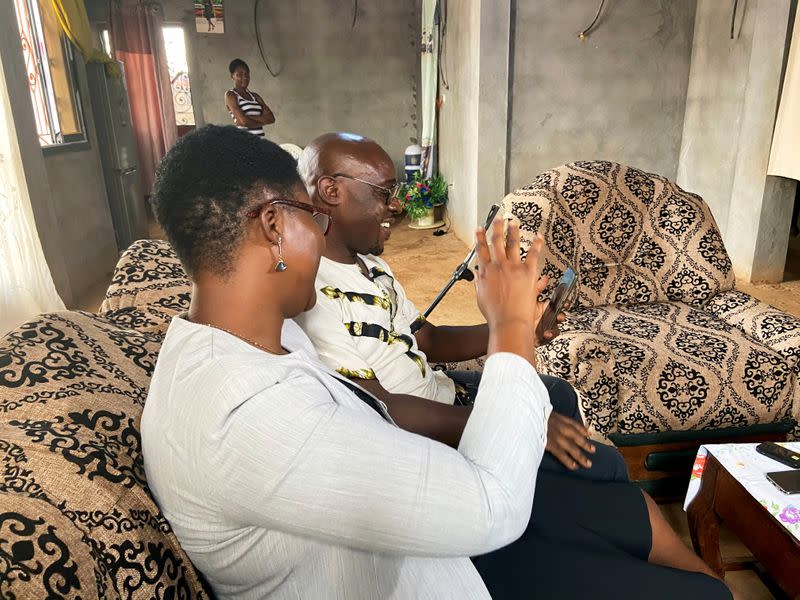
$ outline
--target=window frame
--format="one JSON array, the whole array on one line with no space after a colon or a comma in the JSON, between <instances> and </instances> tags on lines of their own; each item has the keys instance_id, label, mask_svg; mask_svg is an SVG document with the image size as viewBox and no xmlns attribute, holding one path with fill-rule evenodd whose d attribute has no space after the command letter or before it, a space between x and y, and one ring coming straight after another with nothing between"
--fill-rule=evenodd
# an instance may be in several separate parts
<instances>
[{"instance_id":1,"label":"window frame","mask_svg":"<svg viewBox=\"0 0 800 600\"><path fill-rule=\"evenodd\" d=\"M17 15L18 22L27 16L30 35L34 38L30 40L36 72L41 83L41 92L45 110L46 125L49 131L48 135L55 141L51 143L44 143L37 127L37 138L42 151L46 154L72 150L83 150L89 146L89 138L77 65L76 49L63 31L58 31L59 44L58 48L49 48L44 31L44 22L38 0L18 0L19 4L24 4L27 9L27 15ZM75 118L79 132L63 135L57 106L52 74L49 62L54 52L63 52L67 78L70 88L70 97L75 114ZM19 30L20 42L22 41L23 32ZM29 96L33 93L29 88ZM34 102L31 97L32 109Z\"/></svg>"}]
</instances>

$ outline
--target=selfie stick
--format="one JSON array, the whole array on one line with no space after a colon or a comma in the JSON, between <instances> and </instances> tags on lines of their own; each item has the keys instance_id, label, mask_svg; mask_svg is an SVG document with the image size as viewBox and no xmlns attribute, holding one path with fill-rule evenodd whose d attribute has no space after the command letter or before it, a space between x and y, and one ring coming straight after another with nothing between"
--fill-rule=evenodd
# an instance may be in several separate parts
<instances>
[{"instance_id":1,"label":"selfie stick","mask_svg":"<svg viewBox=\"0 0 800 600\"><path fill-rule=\"evenodd\" d=\"M424 311L423 317L427 318L456 282L460 280L473 281L474 275L469 268L469 264L473 259L476 253L476 246L473 246L463 262L455 269L450 279L428 308ZM487 231L500 208L499 204L493 204L490 208L484 227Z\"/></svg>"}]
</instances>

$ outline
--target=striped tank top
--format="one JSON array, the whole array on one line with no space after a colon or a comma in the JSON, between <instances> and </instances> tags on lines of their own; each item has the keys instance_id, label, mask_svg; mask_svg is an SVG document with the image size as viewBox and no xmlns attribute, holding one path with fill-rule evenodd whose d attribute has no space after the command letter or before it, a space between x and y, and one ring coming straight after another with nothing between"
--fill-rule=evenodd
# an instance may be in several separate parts
<instances>
[{"instance_id":1,"label":"striped tank top","mask_svg":"<svg viewBox=\"0 0 800 600\"><path fill-rule=\"evenodd\" d=\"M262 108L250 91L245 92L249 95L249 99L244 98L235 90L231 90L235 95L239 107L244 114L249 117L260 116L262 115ZM265 137L265 135L263 127L249 128L245 126L237 125L238 128L246 130L255 135L261 137ZM231 113L232 118L235 116Z\"/></svg>"}]
</instances>

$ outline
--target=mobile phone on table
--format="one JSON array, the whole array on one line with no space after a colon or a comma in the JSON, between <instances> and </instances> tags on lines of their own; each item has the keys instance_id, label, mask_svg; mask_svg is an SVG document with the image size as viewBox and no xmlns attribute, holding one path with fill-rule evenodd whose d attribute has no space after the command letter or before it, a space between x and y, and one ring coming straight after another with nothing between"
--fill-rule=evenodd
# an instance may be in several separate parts
<instances>
[{"instance_id":1,"label":"mobile phone on table","mask_svg":"<svg viewBox=\"0 0 800 600\"><path fill-rule=\"evenodd\" d=\"M788 471L783 471L767 473L766 476L769 481L785 494L800 494L800 471L796 470L786 470Z\"/></svg>"},{"instance_id":2,"label":"mobile phone on table","mask_svg":"<svg viewBox=\"0 0 800 600\"><path fill-rule=\"evenodd\" d=\"M571 267L567 267L551 294L548 306L542 318L542 331L546 331L551 329L555 326L557 319L557 315L563 310L577 285L578 280L576 271Z\"/></svg>"},{"instance_id":3,"label":"mobile phone on table","mask_svg":"<svg viewBox=\"0 0 800 600\"><path fill-rule=\"evenodd\" d=\"M773 459L785 465L796 469L800 468L800 453L791 450L774 442L764 442L756 445L756 451L763 455Z\"/></svg>"}]
</instances>

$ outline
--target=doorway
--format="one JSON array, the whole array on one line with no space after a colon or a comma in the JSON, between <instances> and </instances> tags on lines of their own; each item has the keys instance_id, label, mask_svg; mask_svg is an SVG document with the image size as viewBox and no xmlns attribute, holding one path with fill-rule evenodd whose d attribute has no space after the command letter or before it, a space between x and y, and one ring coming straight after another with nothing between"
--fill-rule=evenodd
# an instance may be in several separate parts
<instances>
[{"instance_id":1,"label":"doorway","mask_svg":"<svg viewBox=\"0 0 800 600\"><path fill-rule=\"evenodd\" d=\"M164 25L163 34L174 109L179 138L180 137L193 130L196 124L192 102L190 77L188 64L184 28L179 25Z\"/></svg>"}]
</instances>

